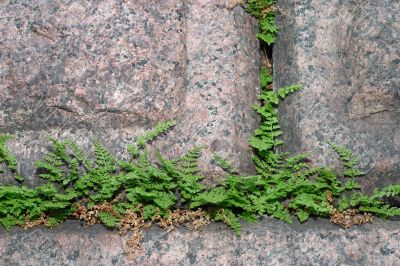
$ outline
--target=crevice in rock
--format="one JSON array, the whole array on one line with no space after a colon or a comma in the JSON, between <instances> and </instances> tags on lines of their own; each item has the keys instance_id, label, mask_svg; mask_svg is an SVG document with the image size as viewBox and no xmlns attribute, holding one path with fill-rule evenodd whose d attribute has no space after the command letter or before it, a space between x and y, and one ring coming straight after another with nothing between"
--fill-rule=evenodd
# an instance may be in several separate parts
<instances>
[{"instance_id":1,"label":"crevice in rock","mask_svg":"<svg viewBox=\"0 0 400 266\"><path fill-rule=\"evenodd\" d=\"M269 45L261 41L260 41L261 59L261 65L262 67L266 67L272 71L273 65L273 46L271 45Z\"/></svg>"}]
</instances>

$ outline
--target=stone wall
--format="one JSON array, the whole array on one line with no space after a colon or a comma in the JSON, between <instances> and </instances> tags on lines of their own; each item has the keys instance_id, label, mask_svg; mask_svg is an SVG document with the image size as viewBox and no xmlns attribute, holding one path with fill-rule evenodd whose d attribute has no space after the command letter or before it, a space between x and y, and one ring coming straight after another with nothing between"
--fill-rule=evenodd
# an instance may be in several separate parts
<instances>
[{"instance_id":1,"label":"stone wall","mask_svg":"<svg viewBox=\"0 0 400 266\"><path fill-rule=\"evenodd\" d=\"M153 228L145 232L141 250L136 253L133 260L129 260L126 254L129 250L125 243L128 237L120 237L117 232L108 231L101 226L96 226L82 230L77 222L69 222L53 229L37 228L26 231L16 228L9 232L0 231L0 265L88 265L241 265L400 265L400 233L398 222L382 222L382 221L345 230L331 224L326 220L311 220L305 224L294 223L290 225L274 219L264 219L254 224L246 224L241 237L235 236L232 231L219 224L212 224L200 231L192 231L182 228L176 229L170 233L157 228Z\"/></svg>"},{"instance_id":2,"label":"stone wall","mask_svg":"<svg viewBox=\"0 0 400 266\"><path fill-rule=\"evenodd\" d=\"M249 106L257 101L259 57L258 42L254 37L257 31L257 21L240 8L232 10L225 7L225 1L205 0L145 0L123 1L119 0L79 1L30 0L26 1L0 1L0 111L0 133L10 133L16 135L16 141L10 143L10 149L18 156L20 172L28 177L28 183L33 184L34 161L41 157L49 143L46 137L72 138L89 151L92 138L97 137L119 158L126 156L126 145L132 142L136 133L152 128L159 121L174 119L179 123L175 129L156 143L157 148L170 157L178 156L197 145L206 145L202 165L204 172L211 180L219 176L218 168L210 163L213 153L219 153L231 160L241 172L252 172L251 150L246 141L257 124L257 117Z\"/></svg>"},{"instance_id":3,"label":"stone wall","mask_svg":"<svg viewBox=\"0 0 400 266\"><path fill-rule=\"evenodd\" d=\"M279 0L280 12L278 19L280 33L274 52L275 87L289 85L294 83L304 85L304 89L288 99L280 108L280 113L285 143L284 150L292 152L311 151L313 162L317 165L332 165L338 168L337 157L328 144L329 141L348 147L361 157L361 166L368 176L362 179L365 191L370 191L375 187L399 181L400 167L400 44L400 22L399 18L400 2L395 0L370 1L358 0L323 0L303 1Z\"/></svg>"}]
</instances>

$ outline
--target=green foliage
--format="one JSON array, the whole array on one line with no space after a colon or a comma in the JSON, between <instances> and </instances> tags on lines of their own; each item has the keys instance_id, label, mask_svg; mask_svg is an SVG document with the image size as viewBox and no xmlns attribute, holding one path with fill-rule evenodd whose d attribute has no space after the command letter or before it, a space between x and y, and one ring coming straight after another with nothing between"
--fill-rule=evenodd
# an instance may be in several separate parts
<instances>
[{"instance_id":1,"label":"green foliage","mask_svg":"<svg viewBox=\"0 0 400 266\"><path fill-rule=\"evenodd\" d=\"M389 185L381 189L376 189L373 193L371 197L372 200L380 199L384 198L388 198L398 196L400 195L400 184L392 184L394 185Z\"/></svg>"},{"instance_id":2,"label":"green foliage","mask_svg":"<svg viewBox=\"0 0 400 266\"><path fill-rule=\"evenodd\" d=\"M270 74L267 68L266 67L262 67L260 71L260 85L262 89L266 89L268 85L272 84L273 80L273 78Z\"/></svg>"},{"instance_id":3,"label":"green foliage","mask_svg":"<svg viewBox=\"0 0 400 266\"><path fill-rule=\"evenodd\" d=\"M103 225L104 224L106 227L111 228L115 228L117 226L119 219L107 212L102 211L100 212L99 213L99 218Z\"/></svg>"},{"instance_id":4,"label":"green foliage","mask_svg":"<svg viewBox=\"0 0 400 266\"><path fill-rule=\"evenodd\" d=\"M222 209L219 211L213 216L215 221L220 221L224 223L230 227L237 235L240 235L241 229L241 225L240 225L238 217L230 210L229 209L225 210L226 209Z\"/></svg>"},{"instance_id":5,"label":"green foliage","mask_svg":"<svg viewBox=\"0 0 400 266\"><path fill-rule=\"evenodd\" d=\"M15 225L21 225L28 221L39 219L42 214L46 214L53 218L52 220L52 224L63 221L73 210L71 200L77 196L73 193L62 194L55 187L49 184L46 184L33 189L22 186L0 186L0 224L7 229Z\"/></svg>"},{"instance_id":6,"label":"green foliage","mask_svg":"<svg viewBox=\"0 0 400 266\"><path fill-rule=\"evenodd\" d=\"M173 182L173 178L170 176L157 165L151 163L146 149L140 152L141 153L138 159L134 159L130 162L126 162L120 161L119 163L123 173L121 173L120 178L125 189L127 201L133 206L140 204L144 206L145 217L149 219L158 214L157 208L163 215L167 215L168 211L176 203L176 197L173 192L177 185Z\"/></svg>"},{"instance_id":7,"label":"green foliage","mask_svg":"<svg viewBox=\"0 0 400 266\"><path fill-rule=\"evenodd\" d=\"M246 8L249 13L258 18L268 15L268 13L275 13L273 12L265 12L266 9L276 4L276 0L248 0Z\"/></svg>"},{"instance_id":8,"label":"green foliage","mask_svg":"<svg viewBox=\"0 0 400 266\"><path fill-rule=\"evenodd\" d=\"M20 175L19 174L17 170L17 160L15 156L11 153L6 144L6 143L14 138L11 135L7 134L3 135L0 135L0 174L3 173L2 164L5 164L11 172L15 174L15 179L20 182L24 182L24 178Z\"/></svg>"},{"instance_id":9,"label":"green foliage","mask_svg":"<svg viewBox=\"0 0 400 266\"><path fill-rule=\"evenodd\" d=\"M275 109L280 101L301 87L291 86L277 91L264 91L260 97L262 104L259 108L262 117L260 126L249 141L255 151L254 161L258 174L251 176L242 176L236 173L230 163L219 155L214 156L215 162L229 174L224 182L213 188L206 188L201 182L204 177L200 174L197 163L203 147L196 147L178 159L168 160L156 151L155 155L156 161L151 161L147 145L158 135L165 132L166 125L173 125L165 122L158 129L146 134L144 144L141 140L128 146L128 151L131 155L131 159L117 161L97 139L93 141L93 159L91 159L71 140L60 141L50 138L52 145L47 154L36 164L43 179L48 180L47 184L34 188L7 186L0 186L0 224L7 228L40 218L43 213L48 217L48 225L54 225L64 220L73 212L77 202L86 199L89 208L104 202L114 202L114 208L122 215L129 209L136 211L142 207L144 220L150 220L159 215L167 217L171 210L179 207L200 208L207 210L214 220L224 222L239 235L241 226L238 220L255 221L259 215L268 215L290 223L294 214L300 222L305 222L311 216L329 217L335 208L343 211L349 208L356 208L363 212L370 212L382 217L388 217L400 214L400 209L386 204L386 198L400 195L400 185L392 185L376 191L369 196L359 192L360 186L354 179L362 173L357 167L358 159L346 148L330 143L343 162L345 169L344 175L352 180L342 181L330 168L312 167L307 162L307 154L300 154L290 157L285 153L278 153L275 148L282 143L279 139L280 131L278 117ZM106 226L112 228L118 226L119 218L107 212L100 211L98 218ZM328 192L333 199L328 200ZM12 139L8 136L1 139Z\"/></svg>"},{"instance_id":10,"label":"green foliage","mask_svg":"<svg viewBox=\"0 0 400 266\"><path fill-rule=\"evenodd\" d=\"M237 172L229 161L218 154L214 154L213 160L214 160L216 164L226 172L232 174L238 173Z\"/></svg>"},{"instance_id":11,"label":"green foliage","mask_svg":"<svg viewBox=\"0 0 400 266\"><path fill-rule=\"evenodd\" d=\"M249 0L246 7L247 11L257 18L259 19L259 33L255 36L259 39L263 41L269 45L274 44L278 30L275 20L275 12L274 4L277 2L274 0Z\"/></svg>"},{"instance_id":12,"label":"green foliage","mask_svg":"<svg viewBox=\"0 0 400 266\"><path fill-rule=\"evenodd\" d=\"M17 161L16 159L11 153L6 145L6 142L11 140L14 138L10 135L7 134L5 135L0 136L0 164L5 163L11 171L16 171L17 167Z\"/></svg>"},{"instance_id":13,"label":"green foliage","mask_svg":"<svg viewBox=\"0 0 400 266\"><path fill-rule=\"evenodd\" d=\"M396 207L393 207L386 203L385 199L392 198L400 195L400 184L393 184L385 187L381 189L377 189L370 195L366 195L360 192L356 192L352 193L350 197L344 196L340 199L339 204L339 209L344 210L350 207L358 209L363 212L367 212L372 213L380 217L384 218L388 218L392 216L396 216L400 215L400 208Z\"/></svg>"},{"instance_id":14,"label":"green foliage","mask_svg":"<svg viewBox=\"0 0 400 266\"><path fill-rule=\"evenodd\" d=\"M261 104L253 107L261 118L260 126L254 132L248 142L254 150L253 160L257 171L255 175L241 177L227 160L216 154L213 161L227 173L226 181L209 189L201 182L204 178L199 171L198 163L203 147L195 147L178 159L167 159L158 152L150 153L148 145L157 137L165 133L175 125L174 121L161 122L154 129L136 137L135 142L127 146L127 150L131 157L127 160L116 160L97 138L93 142L93 155L86 154L73 140L58 140L50 138L51 146L47 154L36 165L40 177L48 183L34 188L6 185L0 186L0 225L7 228L46 217L48 227L57 224L68 218L83 203L90 209L95 205L107 202L112 204L113 212L99 211L98 217L102 224L110 228L117 227L122 217L128 209L136 212L141 211L145 220L150 220L159 216L167 217L173 209L179 208L202 209L207 211L212 219L223 222L233 229L235 233L240 234L241 227L240 220L255 222L260 215L268 215L289 223L296 217L301 222L305 222L312 216L329 217L336 209L343 211L352 208L386 218L400 214L400 209L387 203L389 198L400 196L400 185L396 184L375 190L370 196L362 193L356 178L364 174L357 166L359 159L354 156L349 149L330 143L344 164L343 177L337 175L331 168L312 167L307 160L308 154L300 154L293 156L276 151L282 143L278 114L276 110L279 103L291 94L301 89L301 86L289 86L275 91L271 90L272 78L268 69L262 67L260 75L260 85L262 92L259 97ZM260 20L260 33L256 36L270 46L275 40L276 31L274 8L275 0L248 0L246 9ZM13 138L9 135L0 135L0 164L7 166L18 181L23 182L23 178L17 173L17 161L5 144Z\"/></svg>"},{"instance_id":15,"label":"green foliage","mask_svg":"<svg viewBox=\"0 0 400 266\"><path fill-rule=\"evenodd\" d=\"M51 150L46 154L42 160L36 162L36 167L44 172L40 174L40 177L47 179L51 182L57 183L61 183L63 185L68 185L70 177L72 178L67 171L67 168L62 168L62 166L66 165L73 175L77 172L76 168L76 164L73 164L71 156L67 152L67 143L64 141L59 141L53 138L48 138L52 144Z\"/></svg>"},{"instance_id":16,"label":"green foliage","mask_svg":"<svg viewBox=\"0 0 400 266\"><path fill-rule=\"evenodd\" d=\"M148 143L152 141L158 136L166 132L174 126L175 126L176 122L174 121L165 121L167 122L162 122L156 125L155 128L147 132L143 135L140 135L136 137L136 142L138 146L142 148Z\"/></svg>"},{"instance_id":17,"label":"green foliage","mask_svg":"<svg viewBox=\"0 0 400 266\"><path fill-rule=\"evenodd\" d=\"M42 213L50 216L49 223L53 224L58 223L59 219L65 219L72 212L74 203L84 199L88 200L88 207L115 199L123 190L126 196L119 205L121 214L125 212L124 208L135 208L140 204L145 205L144 210L149 219L158 214L166 215L176 202L176 197L173 192L178 185L178 179L174 180L162 167L150 162L147 150L143 147L175 124L171 121L167 121L156 126L154 130L147 132L144 136L145 144L137 143L128 147L133 159L129 162L122 161L118 162L98 140L93 140L93 149L94 157L91 161L86 154L80 149L76 143L70 140L59 141L53 138L49 139L52 145L44 158L36 163L40 177L49 181L46 185L31 189L25 187L9 186L0 187L1 224L7 227L17 224L21 225L27 220L38 219ZM183 173L193 174L195 170L195 161L199 155L199 149L190 152L178 161L180 171L176 171L180 174L182 184L189 182ZM6 141L11 139L11 135L1 136L1 158L12 170L16 165L16 161L5 145ZM104 212L99 215L100 220L108 227L113 227L115 223L114 219ZM192 189L191 194L204 187L197 182L201 177L196 177L191 185L198 190ZM184 189L186 185L181 185Z\"/></svg>"},{"instance_id":18,"label":"green foliage","mask_svg":"<svg viewBox=\"0 0 400 266\"><path fill-rule=\"evenodd\" d=\"M359 162L359 158L352 156L352 154L351 150L337 145L334 143L330 142L331 147L333 148L340 157L342 161L345 168L344 175L344 176L352 178L353 177L362 176L366 174L364 173L357 168L356 167L356 166Z\"/></svg>"},{"instance_id":19,"label":"green foliage","mask_svg":"<svg viewBox=\"0 0 400 266\"><path fill-rule=\"evenodd\" d=\"M254 221L261 215L268 215L290 223L294 214L300 222L304 222L312 216L329 217L335 209L343 211L349 208L355 208L362 212L369 212L385 218L400 214L400 209L389 205L386 199L400 195L400 185L391 185L376 191L370 196L359 192L360 186L354 179L362 173L357 167L358 159L346 148L330 143L343 162L345 179L340 178L329 168L311 167L307 160L308 154L300 154L290 157L285 153L278 153L275 148L282 143L279 139L280 131L278 117L275 109L280 101L301 87L292 86L275 91L264 91L260 98L263 104L258 107L262 116L260 128L255 131L250 142L255 151L254 161L257 171L257 175L243 176L236 173L230 163L219 155L214 156L215 162L229 174L224 182L212 188L206 188L201 182L204 177L199 173L198 162L203 147L196 147L177 159L170 160L155 152L155 161L151 159L147 145L159 134L164 134L167 123L148 134L144 143L140 140L128 146L128 152L132 155L130 159L117 161L98 139L93 141L93 160L86 154L71 140L60 141L50 138L52 146L42 160L36 163L41 177L49 182L36 188L28 188L24 186L0 186L0 224L6 228L38 219L44 214L48 219L48 225L54 225L66 219L75 209L76 204L85 199L90 210L92 206L106 202L112 202L116 211L122 215L129 209L136 211L142 208L145 221L160 215L167 218L171 210L181 207L206 210L215 221L223 221L239 235L241 226L239 220ZM112 228L117 226L121 218L105 211L100 211L98 217L105 226ZM5 139L12 139L8 136L1 138L5 148ZM10 154L3 147L2 154ZM252 139L256 139L261 145L256 144Z\"/></svg>"},{"instance_id":20,"label":"green foliage","mask_svg":"<svg viewBox=\"0 0 400 266\"><path fill-rule=\"evenodd\" d=\"M173 161L169 161L165 159L158 155L160 165L168 175L172 177L177 186L177 189L180 200L179 205L183 204L190 205L191 202L200 192L205 190L205 186L200 182L204 177L199 174L199 170L197 162L201 155L202 145L189 150L187 154L182 157L178 159Z\"/></svg>"},{"instance_id":21,"label":"green foliage","mask_svg":"<svg viewBox=\"0 0 400 266\"><path fill-rule=\"evenodd\" d=\"M279 120L276 108L280 100L284 98L291 93L300 89L301 89L301 86L289 86L291 87L282 88L277 91L267 90L263 90L259 98L262 102L262 105L257 105L253 107L256 112L260 115L261 119L261 124L249 140L249 144L259 153L264 153L264 156L276 147L284 143L278 137L283 134L280 129Z\"/></svg>"},{"instance_id":22,"label":"green foliage","mask_svg":"<svg viewBox=\"0 0 400 266\"><path fill-rule=\"evenodd\" d=\"M225 183L210 190L202 192L195 198L190 207L195 208L201 207L207 209L217 210L218 215L212 216L216 220L223 221L236 232L240 233L240 224L236 222L238 218L253 221L256 216L266 214L287 222L292 222L292 214L295 214L300 222L306 222L310 216L329 217L336 207L342 210L350 207L357 208L363 212L371 212L383 217L397 215L398 209L385 204L381 199L373 201L358 191L361 186L353 179L364 174L357 168L358 158L354 157L349 149L330 143L332 147L338 154L344 165L344 175L352 180L344 182L330 168L312 167L308 164L307 158L308 154L301 154L291 157L284 153L277 152L277 147L283 143L279 138L282 133L280 129L278 116L276 109L280 101L302 88L299 86L290 86L273 91L268 88L272 81L266 69L261 69L260 82L262 93L259 98L262 104L254 107L255 111L261 115L261 124L249 140L249 144L255 149L254 161L258 174L254 176L240 176L230 171L229 163L217 157L220 167L224 169L230 174ZM396 196L398 187L385 188L382 195L389 196ZM346 200L345 194L353 196L352 200ZM329 193L333 199L327 198ZM379 191L374 195L381 195ZM343 196L343 200L338 199Z\"/></svg>"}]
</instances>

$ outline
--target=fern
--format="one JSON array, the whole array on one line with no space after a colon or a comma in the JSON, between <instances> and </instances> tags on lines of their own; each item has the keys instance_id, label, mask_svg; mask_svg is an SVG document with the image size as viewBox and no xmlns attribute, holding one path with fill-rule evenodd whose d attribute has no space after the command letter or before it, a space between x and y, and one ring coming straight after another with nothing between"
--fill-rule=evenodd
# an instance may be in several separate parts
<instances>
[{"instance_id":1,"label":"fern","mask_svg":"<svg viewBox=\"0 0 400 266\"><path fill-rule=\"evenodd\" d=\"M115 159L100 142L99 140L95 139L93 142L94 151L95 159L94 163L95 163L97 171L109 174L113 173L116 169L116 161Z\"/></svg>"},{"instance_id":2,"label":"fern","mask_svg":"<svg viewBox=\"0 0 400 266\"><path fill-rule=\"evenodd\" d=\"M273 44L275 42L276 36L278 29L276 25L274 9L273 5L277 2L274 0L249 0L246 7L247 11L259 19L259 29L260 27L259 33L255 36L259 39L265 42L269 45Z\"/></svg>"},{"instance_id":3,"label":"fern","mask_svg":"<svg viewBox=\"0 0 400 266\"><path fill-rule=\"evenodd\" d=\"M218 154L214 154L213 159L217 165L221 168L226 172L232 174L238 173L237 172L229 161Z\"/></svg>"},{"instance_id":4,"label":"fern","mask_svg":"<svg viewBox=\"0 0 400 266\"><path fill-rule=\"evenodd\" d=\"M220 221L224 223L230 227L237 235L240 235L241 231L241 225L238 218L231 210L227 209L221 209L221 210L217 212L215 216L213 217L215 221Z\"/></svg>"},{"instance_id":5,"label":"fern","mask_svg":"<svg viewBox=\"0 0 400 266\"><path fill-rule=\"evenodd\" d=\"M202 147L195 147L182 157L176 160L171 161L164 158L159 154L157 154L158 161L165 172L170 176L171 176L176 185L180 199L179 204L185 203L189 205L196 195L205 190L205 186L199 182L204 178L199 174L198 162L197 162L201 154Z\"/></svg>"},{"instance_id":6,"label":"fern","mask_svg":"<svg viewBox=\"0 0 400 266\"><path fill-rule=\"evenodd\" d=\"M351 178L366 175L362 171L357 168L356 166L359 162L359 158L355 157L350 150L344 147L341 147L332 142L329 142L329 143L339 156L345 168L344 175Z\"/></svg>"},{"instance_id":7,"label":"fern","mask_svg":"<svg viewBox=\"0 0 400 266\"><path fill-rule=\"evenodd\" d=\"M396 207L392 207L389 205L382 205L380 206L360 206L359 209L360 211L368 213L373 213L378 216L383 218L387 218L395 216L400 216L400 208Z\"/></svg>"},{"instance_id":8,"label":"fern","mask_svg":"<svg viewBox=\"0 0 400 266\"><path fill-rule=\"evenodd\" d=\"M95 168L94 167L93 163L89 160L87 156L78 146L75 142L71 140L68 140L66 141L68 146L71 150L74 156L79 163L83 165L86 170L91 171Z\"/></svg>"},{"instance_id":9,"label":"fern","mask_svg":"<svg viewBox=\"0 0 400 266\"><path fill-rule=\"evenodd\" d=\"M273 217L277 219L281 220L288 223L292 223L292 220L291 215L289 211L285 205L281 203L277 202L273 203L275 204L271 204L271 206L267 208L267 213Z\"/></svg>"},{"instance_id":10,"label":"fern","mask_svg":"<svg viewBox=\"0 0 400 266\"><path fill-rule=\"evenodd\" d=\"M219 155L214 155L214 162L229 174L225 181L212 188L207 188L201 183L204 178L199 169L198 162L203 147L195 147L180 158L170 159L163 157L157 150L153 158L148 145L175 125L174 121L160 122L155 128L137 136L134 143L127 145L130 160L117 160L96 138L93 142L93 156L89 156L71 140L58 140L50 138L51 146L44 158L36 163L40 177L46 180L46 184L34 188L6 185L0 186L0 225L8 229L15 225L23 225L27 222L47 217L47 225L54 225L66 220L85 201L88 208L106 201L112 204L112 211L99 211L98 218L104 225L111 228L118 227L122 217L128 209L142 214L144 220L151 220L169 216L172 210L179 208L204 209L213 220L225 223L239 235L241 230L240 219L255 222L258 216L268 215L291 224L294 214L301 223L313 216L329 217L336 209L343 211L352 208L364 213L371 213L384 218L400 215L400 209L389 205L386 200L400 195L400 185L396 184L375 190L370 196L360 192L360 186L354 179L364 174L357 166L359 159L353 155L349 149L330 143L339 156L344 166L344 177L351 178L344 181L330 168L312 167L307 159L308 154L299 154L291 157L287 154L278 152L277 148L284 142L279 138L283 133L280 128L277 110L279 103L291 94L299 90L301 86L290 86L274 91L270 89L273 82L270 69L262 68L260 74L260 85L262 92L259 97L261 104L253 107L262 119L260 124L248 141L255 153L253 160L258 174L247 176L239 175L230 163ZM259 19L260 33L256 36L268 45L273 44L277 32L274 10L275 0L247 0L246 10ZM0 164L6 165L18 181L24 181L17 171L17 161L5 144L13 138L9 135L0 135Z\"/></svg>"},{"instance_id":11,"label":"fern","mask_svg":"<svg viewBox=\"0 0 400 266\"><path fill-rule=\"evenodd\" d=\"M137 143L139 147L143 148L147 143L151 142L158 136L164 133L169 130L174 126L176 125L176 122L172 120L168 121L159 123L151 130L147 132L143 135L140 135L136 137L136 143Z\"/></svg>"},{"instance_id":12,"label":"fern","mask_svg":"<svg viewBox=\"0 0 400 266\"><path fill-rule=\"evenodd\" d=\"M8 167L10 170L15 171L17 170L17 161L16 159L11 153L6 145L7 142L13 139L13 138L11 135L7 134L5 135L0 135L0 164L5 163Z\"/></svg>"},{"instance_id":13,"label":"fern","mask_svg":"<svg viewBox=\"0 0 400 266\"><path fill-rule=\"evenodd\" d=\"M310 216L310 212L307 211L303 209L298 209L300 210L297 210L296 214L300 222L304 222L308 220Z\"/></svg>"},{"instance_id":14,"label":"fern","mask_svg":"<svg viewBox=\"0 0 400 266\"><path fill-rule=\"evenodd\" d=\"M262 89L267 89L270 84L272 84L273 79L269 72L269 71L266 67L262 67L260 73L260 85Z\"/></svg>"},{"instance_id":15,"label":"fern","mask_svg":"<svg viewBox=\"0 0 400 266\"><path fill-rule=\"evenodd\" d=\"M260 153L264 153L275 150L274 149L283 143L278 137L283 134L280 128L279 121L277 112L275 110L279 102L280 98L283 99L289 95L289 94L301 89L301 86L289 86L291 87L281 88L276 92L268 90L264 90L259 99L263 101L263 105L257 105L253 107L256 112L261 115L261 124L258 129L257 128L249 141L250 146Z\"/></svg>"},{"instance_id":16,"label":"fern","mask_svg":"<svg viewBox=\"0 0 400 266\"><path fill-rule=\"evenodd\" d=\"M150 220L154 217L158 215L158 211L156 207L153 205L145 205L143 209L143 216L144 220Z\"/></svg>"},{"instance_id":17,"label":"fern","mask_svg":"<svg viewBox=\"0 0 400 266\"><path fill-rule=\"evenodd\" d=\"M223 202L228 199L228 195L226 195L226 191L222 188L220 187L214 189L210 191L205 192L198 195L191 204L189 208L197 208L201 206L208 205L222 205Z\"/></svg>"},{"instance_id":18,"label":"fern","mask_svg":"<svg viewBox=\"0 0 400 266\"><path fill-rule=\"evenodd\" d=\"M371 197L372 200L375 200L385 198L395 197L400 195L400 184L394 184L385 187L381 189L375 189Z\"/></svg>"},{"instance_id":19,"label":"fern","mask_svg":"<svg viewBox=\"0 0 400 266\"><path fill-rule=\"evenodd\" d=\"M9 135L10 134L6 134L4 135L0 135L0 174L4 172L1 166L4 163L8 168L11 172L15 174L15 179L20 182L24 182L24 178L18 173L17 166L17 160L15 156L11 153L6 144L9 141L14 140L13 136Z\"/></svg>"},{"instance_id":20,"label":"fern","mask_svg":"<svg viewBox=\"0 0 400 266\"><path fill-rule=\"evenodd\" d=\"M36 162L36 167L42 172L39 176L52 182L59 183L64 185L68 185L68 181L69 177L67 177L68 173L67 168L63 169L63 166L66 166L71 169L75 166L72 160L67 151L67 143L63 141L59 141L53 138L49 138L52 145L49 151L42 160ZM73 170L70 172L74 172Z\"/></svg>"},{"instance_id":21,"label":"fern","mask_svg":"<svg viewBox=\"0 0 400 266\"><path fill-rule=\"evenodd\" d=\"M111 228L115 228L117 226L119 219L107 212L102 211L100 212L99 213L99 218L100 220L106 227Z\"/></svg>"},{"instance_id":22,"label":"fern","mask_svg":"<svg viewBox=\"0 0 400 266\"><path fill-rule=\"evenodd\" d=\"M44 213L58 221L63 220L73 211L72 202L76 195L74 194L68 194L68 195L59 193L54 186L48 184L32 189L22 186L0 186L0 224L7 229L14 225L23 225L26 221L30 221L38 219Z\"/></svg>"},{"instance_id":23,"label":"fern","mask_svg":"<svg viewBox=\"0 0 400 266\"><path fill-rule=\"evenodd\" d=\"M128 200L133 205L141 204L145 206L150 205L159 208L163 214L167 214L169 209L176 203L176 197L173 192L177 185L172 182L172 178L166 174L166 173L154 166L147 169L142 169L134 165L131 165L131 170L123 178L124 186L126 190L126 196Z\"/></svg>"},{"instance_id":24,"label":"fern","mask_svg":"<svg viewBox=\"0 0 400 266\"><path fill-rule=\"evenodd\" d=\"M328 217L331 213L333 211L333 207L329 204L326 201L325 195L321 195L309 193L304 193L302 194L296 195L289 205L290 208L298 210L302 212L307 212L309 217L310 213L316 216ZM304 214L300 217L300 221L304 221Z\"/></svg>"},{"instance_id":25,"label":"fern","mask_svg":"<svg viewBox=\"0 0 400 266\"><path fill-rule=\"evenodd\" d=\"M374 193L369 196L364 194L360 192L356 192L352 193L350 197L342 197L339 203L340 211L350 207L359 209L360 211L365 212L373 213L378 216L385 218L400 215L400 208L391 206L386 203L385 199L393 197L400 195L400 184L390 185L381 189L375 189Z\"/></svg>"},{"instance_id":26,"label":"fern","mask_svg":"<svg viewBox=\"0 0 400 266\"><path fill-rule=\"evenodd\" d=\"M72 140L61 141L50 138L52 145L43 159L36 164L41 170L40 176L46 179L50 182L33 189L15 186L0 186L0 224L7 228L38 219L44 214L48 217L47 225L54 225L63 221L73 212L77 203L85 198L89 208L104 201L113 202L115 210L123 216L128 208L135 211L142 210L144 220L150 220L159 216L168 217L172 210L182 205L193 209L206 209L214 220L224 222L239 235L241 228L239 220L255 221L258 216L266 214L289 223L292 221L292 214L296 215L300 222L304 222L312 216L328 217L335 208L343 211L349 208L356 208L362 212L369 212L384 218L399 214L399 208L390 206L384 201L388 198L400 195L400 185L393 185L377 190L369 196L359 192L360 186L354 179L360 172L357 167L358 160L348 149L331 144L343 162L346 170L345 175L353 179L344 182L340 181L331 168L310 167L306 154L300 154L290 157L285 153L276 152L276 148L279 143L278 135L272 133L280 127L269 128L262 124L256 133L275 140L268 149L256 149L254 160L258 174L251 176L242 176L233 171L231 165L220 156L215 157L218 164L229 173L224 183L208 190L201 182L203 178L198 167L198 160L201 155L202 147L196 147L180 158L171 160L163 157L159 152L155 153L156 161L151 160L147 147L137 143L129 146L131 157L128 161L117 161L97 139L93 141L94 158L90 159ZM118 226L120 218L108 212L100 211L99 216L100 222L111 228ZM276 108L275 101L287 96L296 88L283 89L281 95L274 93L264 97L264 102ZM271 117L276 117L275 109L270 109ZM326 198L328 191L333 199ZM150 141L156 136L151 133Z\"/></svg>"},{"instance_id":27,"label":"fern","mask_svg":"<svg viewBox=\"0 0 400 266\"><path fill-rule=\"evenodd\" d=\"M156 153L160 166L151 162L149 157L148 150L145 145L148 141L152 141L157 135L161 134L174 124L173 123L161 124L157 129L146 134L149 137L143 137L146 141L142 142L139 137L136 141L137 146L130 145L130 153L132 156L130 162L118 161L122 171L120 179L125 189L126 197L130 205L134 206L143 205L145 219L150 219L157 215L167 216L177 201L174 191L178 186L173 174L176 173L174 164L170 161L163 158L160 154Z\"/></svg>"}]
</instances>

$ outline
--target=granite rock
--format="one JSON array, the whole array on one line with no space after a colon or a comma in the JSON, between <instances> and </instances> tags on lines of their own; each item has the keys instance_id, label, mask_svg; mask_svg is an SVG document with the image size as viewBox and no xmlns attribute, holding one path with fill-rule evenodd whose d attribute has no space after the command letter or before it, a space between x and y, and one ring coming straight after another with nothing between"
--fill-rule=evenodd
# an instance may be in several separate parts
<instances>
[{"instance_id":1,"label":"granite rock","mask_svg":"<svg viewBox=\"0 0 400 266\"><path fill-rule=\"evenodd\" d=\"M257 21L239 7L230 10L224 0L143 0L59 1L47 0L7 1L0 1L0 133L10 133L16 136L16 140L10 143L10 149L18 156L20 172L27 177L28 184L34 184L34 161L41 158L49 144L47 136L75 139L85 149L90 150L92 138L97 137L119 158L126 157L126 145L133 141L135 135L153 127L159 121L174 119L179 123L176 128L157 142L156 147L169 157L178 156L197 145L206 145L201 164L204 172L211 180L220 174L217 167L210 164L214 152L222 154L234 163L240 172L252 172L251 153L247 141L252 131L257 125L257 118L250 106L257 101L258 88L259 44L254 37L257 31ZM3 179L0 183L10 182L9 178Z\"/></svg>"},{"instance_id":2,"label":"granite rock","mask_svg":"<svg viewBox=\"0 0 400 266\"><path fill-rule=\"evenodd\" d=\"M280 111L285 144L283 150L291 152L311 152L313 163L317 165L331 165L338 169L340 165L336 155L329 146L328 140L349 148L361 157L361 168L367 173L367 177L362 179L363 189L368 192L380 186L399 181L400 173L400 44L400 22L399 18L400 2L395 0L369 1L359 0L311 0L303 1L281 0L279 4L280 13L278 17L280 32L274 51L274 65L275 87L297 84L305 85L303 90L291 97L281 106Z\"/></svg>"},{"instance_id":3,"label":"granite rock","mask_svg":"<svg viewBox=\"0 0 400 266\"><path fill-rule=\"evenodd\" d=\"M16 228L8 232L0 231L0 265L126 265L361 265L400 265L400 231L398 222L385 222L381 221L345 230L331 224L326 220L313 220L301 225L296 222L290 225L274 219L265 218L255 224L245 224L241 238L235 236L232 231L219 224L212 224L200 231L192 231L182 228L175 229L169 234L157 227L145 232L141 250L137 252L132 261L128 259L126 254L129 250L125 245L126 237L120 237L117 232L107 230L100 226L83 229L78 222L68 222L54 229L38 228L26 231Z\"/></svg>"}]
</instances>

